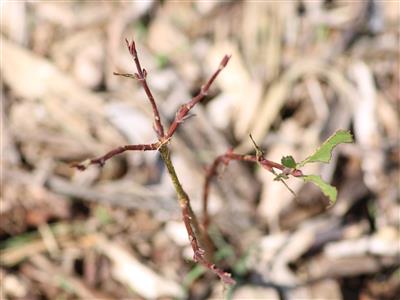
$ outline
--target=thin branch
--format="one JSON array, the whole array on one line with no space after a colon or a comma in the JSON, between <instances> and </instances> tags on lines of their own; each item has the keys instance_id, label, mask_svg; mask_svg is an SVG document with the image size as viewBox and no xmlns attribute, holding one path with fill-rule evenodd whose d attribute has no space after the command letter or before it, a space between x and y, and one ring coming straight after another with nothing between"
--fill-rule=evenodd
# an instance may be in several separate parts
<instances>
[{"instance_id":1,"label":"thin branch","mask_svg":"<svg viewBox=\"0 0 400 300\"><path fill-rule=\"evenodd\" d=\"M113 75L125 77L130 78L137 79L137 76L134 75L129 73L125 73L113 72Z\"/></svg>"},{"instance_id":2,"label":"thin branch","mask_svg":"<svg viewBox=\"0 0 400 300\"><path fill-rule=\"evenodd\" d=\"M110 151L104 155L100 157L94 159L90 159L79 163L72 163L71 166L72 167L76 168L82 171L84 170L91 165L96 164L103 166L107 160L126 151L146 151L157 150L160 145L159 141L158 143L149 144L127 145L118 147Z\"/></svg>"},{"instance_id":3,"label":"thin branch","mask_svg":"<svg viewBox=\"0 0 400 300\"><path fill-rule=\"evenodd\" d=\"M235 280L232 279L230 274L225 272L214 264L208 261L205 255L205 251L200 247L198 239L202 238L202 236L199 225L198 226L197 218L192 209L190 204L190 200L187 194L184 190L176 174L175 169L171 160L169 150L167 145L162 145L159 150L162 157L164 161L171 178L176 191L181 208L182 216L186 230L188 234L190 243L194 253L194 260L210 270L216 274L226 284L235 284Z\"/></svg>"},{"instance_id":4,"label":"thin branch","mask_svg":"<svg viewBox=\"0 0 400 300\"><path fill-rule=\"evenodd\" d=\"M193 256L194 261L199 263L208 269L212 271L226 284L232 285L236 283L234 279L231 278L231 274L225 272L214 264L207 260L205 256L205 251L200 247L198 242L196 238L190 223L191 221L189 210L189 207L186 205L188 202L184 204L181 204L183 220L187 231L188 232L191 245L194 252L194 258Z\"/></svg>"},{"instance_id":5,"label":"thin branch","mask_svg":"<svg viewBox=\"0 0 400 300\"><path fill-rule=\"evenodd\" d=\"M154 124L154 128L157 134L160 141L164 138L164 129L161 120L157 105L149 87L146 80L147 75L147 71L144 69L142 69L137 53L135 43L133 39L131 43L126 39L126 43L130 53L134 60L136 66L137 72L135 75L136 79L141 83L146 94L149 100L152 107L154 118L155 123ZM129 76L125 76L129 74L117 74L122 76L131 77Z\"/></svg>"},{"instance_id":6,"label":"thin branch","mask_svg":"<svg viewBox=\"0 0 400 300\"><path fill-rule=\"evenodd\" d=\"M172 136L179 126L184 120L190 110L198 103L202 101L207 94L210 87L219 74L226 66L231 56L225 55L221 61L218 68L212 75L208 80L205 85L202 86L198 94L192 98L189 102L183 105L179 108L177 112L174 120L170 126L167 133L166 138L170 138Z\"/></svg>"},{"instance_id":7,"label":"thin branch","mask_svg":"<svg viewBox=\"0 0 400 300\"><path fill-rule=\"evenodd\" d=\"M98 164L102 166L109 159L116 155L129 150L137 150L142 151L151 150L155 150L159 151L168 171L175 189L181 209L183 219L194 254L194 260L198 262L219 276L225 284L233 284L235 283L230 274L225 272L217 267L209 261L204 250L200 247L205 244L203 237L207 234L201 231L197 218L192 209L190 204L190 200L183 188L178 178L171 160L169 149L167 144L179 125L184 119L188 117L188 112L199 102L204 98L215 79L228 62L230 57L225 55L218 68L201 89L198 95L194 97L191 101L181 107L178 111L175 118L168 131L167 135L164 135L164 130L160 120L158 109L153 96L148 86L146 79L147 73L145 69L142 69L137 53L134 40L130 43L126 40L129 51L133 58L138 72L134 74L126 74L116 73L115 75L129 77L133 77L140 81L152 106L153 110L155 124L154 125L158 138L159 142L151 144L134 145L130 145L119 147L98 158L71 165L81 170L85 170L90 164Z\"/></svg>"},{"instance_id":8,"label":"thin branch","mask_svg":"<svg viewBox=\"0 0 400 300\"><path fill-rule=\"evenodd\" d=\"M208 228L210 221L208 211L208 200L210 184L212 180L218 173L218 169L221 164L228 165L232 161L244 161L249 162L258 163L264 168L275 175L277 175L274 169L277 169L281 171L286 175L291 175L295 177L299 177L303 176L301 170L295 169L289 169L281 164L265 159L262 152L257 146L257 155L246 155L238 154L234 153L231 149L224 154L217 157L209 168L206 172L205 180L203 188L203 208L202 206L203 213L202 224L204 232L208 232Z\"/></svg>"}]
</instances>

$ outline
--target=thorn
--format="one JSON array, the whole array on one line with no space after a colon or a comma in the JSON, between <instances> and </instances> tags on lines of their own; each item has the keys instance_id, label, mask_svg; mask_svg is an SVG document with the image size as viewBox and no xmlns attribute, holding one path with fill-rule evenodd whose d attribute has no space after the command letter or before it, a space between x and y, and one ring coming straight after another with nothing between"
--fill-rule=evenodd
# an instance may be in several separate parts
<instances>
[{"instance_id":1,"label":"thorn","mask_svg":"<svg viewBox=\"0 0 400 300\"><path fill-rule=\"evenodd\" d=\"M146 78L147 76L147 72L145 68L144 67L142 71L143 73L143 77Z\"/></svg>"},{"instance_id":2,"label":"thorn","mask_svg":"<svg viewBox=\"0 0 400 300\"><path fill-rule=\"evenodd\" d=\"M232 55L225 55L222 60L221 60L219 69L222 70L228 63Z\"/></svg>"},{"instance_id":3,"label":"thorn","mask_svg":"<svg viewBox=\"0 0 400 300\"><path fill-rule=\"evenodd\" d=\"M250 138L253 143L254 147L256 151L256 155L258 162L264 155L264 154L260 147L257 145L252 136L250 132L249 136Z\"/></svg>"},{"instance_id":4,"label":"thorn","mask_svg":"<svg viewBox=\"0 0 400 300\"><path fill-rule=\"evenodd\" d=\"M88 159L84 161L79 163L72 163L69 167L76 168L81 171L82 171L86 170L88 166L92 163L90 159Z\"/></svg>"}]
</instances>

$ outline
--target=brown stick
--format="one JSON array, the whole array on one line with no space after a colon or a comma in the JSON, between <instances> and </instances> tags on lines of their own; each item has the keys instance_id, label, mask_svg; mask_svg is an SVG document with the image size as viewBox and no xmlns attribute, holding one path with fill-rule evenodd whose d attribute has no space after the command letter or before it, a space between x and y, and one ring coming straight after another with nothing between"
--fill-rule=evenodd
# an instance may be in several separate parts
<instances>
[{"instance_id":1,"label":"brown stick","mask_svg":"<svg viewBox=\"0 0 400 300\"><path fill-rule=\"evenodd\" d=\"M130 53L134 60L137 69L136 78L140 81L149 100L152 107L154 118L155 124L154 122L154 127L160 141L164 138L164 131L159 112L153 96L149 87L146 80L147 75L147 71L144 69L142 69L137 53L135 43L133 39L131 43L126 39L126 43Z\"/></svg>"},{"instance_id":2,"label":"brown stick","mask_svg":"<svg viewBox=\"0 0 400 300\"><path fill-rule=\"evenodd\" d=\"M97 164L101 166L103 166L107 160L113 157L126 151L146 151L157 150L159 147L160 143L159 142L157 143L149 144L127 145L118 147L110 151L104 155L100 157L93 159L88 160L78 163L72 163L71 166L72 167L76 168L82 171L86 169L89 166L93 164Z\"/></svg>"},{"instance_id":3,"label":"brown stick","mask_svg":"<svg viewBox=\"0 0 400 300\"><path fill-rule=\"evenodd\" d=\"M179 108L177 112L174 120L170 126L167 133L166 138L170 138L172 136L179 126L184 120L190 110L198 103L203 100L205 96L206 96L211 85L217 77L221 71L225 68L231 56L225 55L221 61L218 68L211 76L208 80L205 85L202 86L198 94L192 98L189 102L183 105Z\"/></svg>"},{"instance_id":4,"label":"brown stick","mask_svg":"<svg viewBox=\"0 0 400 300\"><path fill-rule=\"evenodd\" d=\"M175 119L171 125L167 135L164 135L164 130L160 118L157 106L146 80L147 73L145 69L142 69L137 53L134 41L130 42L126 40L129 51L133 58L138 72L133 75L116 73L116 75L121 75L127 77L133 77L140 81L152 106L155 122L154 127L160 141L152 144L130 145L119 147L98 158L85 161L85 162L74 164L72 166L84 171L90 164L98 164L102 166L109 159L125 151L132 150L146 151L147 150L158 150L166 166L177 194L181 209L183 219L194 254L194 260L198 262L219 276L224 283L231 284L235 283L230 274L225 272L217 267L206 258L204 250L199 246L204 244L203 239L204 234L201 230L197 218L192 209L190 204L190 200L183 188L178 178L171 160L169 149L167 144L179 125L183 121L190 109L203 99L207 93L210 86L221 71L227 64L230 57L225 55L221 62L219 67L201 89L198 95L193 98L190 102L180 108L177 113Z\"/></svg>"},{"instance_id":5,"label":"brown stick","mask_svg":"<svg viewBox=\"0 0 400 300\"><path fill-rule=\"evenodd\" d=\"M167 146L163 145L159 150L162 157L164 161L176 191L181 208L182 216L186 230L188 234L190 243L194 253L194 261L198 262L213 272L220 277L222 281L226 284L235 284L235 280L232 279L230 274L225 272L214 264L208 261L205 256L205 252L199 245L198 239L204 237L198 224L196 215L194 214L190 204L190 200L188 196L184 190L176 174L175 169L171 160L169 150Z\"/></svg>"},{"instance_id":6,"label":"brown stick","mask_svg":"<svg viewBox=\"0 0 400 300\"><path fill-rule=\"evenodd\" d=\"M219 156L215 159L210 167L206 172L205 180L203 188L203 204L202 208L203 212L202 224L204 232L208 232L208 228L210 221L208 210L208 200L210 184L212 180L218 173L218 168L220 164L228 165L232 161L238 161L255 162L260 164L264 168L276 175L273 170L274 168L288 173L285 175L291 175L295 177L299 177L303 176L301 170L295 169L288 169L283 165L266 159L262 156L252 155L248 155L236 154L230 149L224 154Z\"/></svg>"}]
</instances>

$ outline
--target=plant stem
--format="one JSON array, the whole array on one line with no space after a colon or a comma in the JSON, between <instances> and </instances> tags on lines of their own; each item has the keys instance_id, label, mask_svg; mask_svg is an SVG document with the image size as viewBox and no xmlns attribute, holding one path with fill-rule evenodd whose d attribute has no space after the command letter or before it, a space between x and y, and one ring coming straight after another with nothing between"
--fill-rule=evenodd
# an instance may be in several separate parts
<instances>
[{"instance_id":1,"label":"plant stem","mask_svg":"<svg viewBox=\"0 0 400 300\"><path fill-rule=\"evenodd\" d=\"M185 119L190 110L197 104L202 101L207 94L209 89L211 85L215 80L221 71L225 68L229 61L230 57L229 55L225 55L222 59L217 70L213 73L205 84L201 88L198 94L192 98L189 102L183 105L179 108L177 112L174 120L170 126L167 132L166 137L167 139L171 137L175 132L179 126Z\"/></svg>"},{"instance_id":2,"label":"plant stem","mask_svg":"<svg viewBox=\"0 0 400 300\"><path fill-rule=\"evenodd\" d=\"M135 74L137 78L141 83L146 94L152 107L154 118L154 128L157 134L160 141L164 138L164 131L157 105L155 101L154 97L146 81L147 73L145 69L142 69L138 56L134 40L130 43L126 38L126 43L130 53L132 56L136 65L137 73Z\"/></svg>"},{"instance_id":3,"label":"plant stem","mask_svg":"<svg viewBox=\"0 0 400 300\"><path fill-rule=\"evenodd\" d=\"M206 173L203 189L203 201L202 212L203 210L202 222L203 230L208 233L208 227L210 222L210 218L208 212L208 198L209 194L210 184L212 180L218 173L218 168L221 164L228 165L232 161L244 161L248 162L259 163L262 167L275 175L277 175L274 168L279 170L283 172L286 168L281 164L265 159L260 149L256 148L257 152L256 155L245 155L234 153L230 148L226 153L216 157L214 161ZM295 177L299 177L303 176L302 171L297 169L290 169L288 175ZM204 239L209 242L208 234ZM288 187L284 181L283 183Z\"/></svg>"},{"instance_id":4,"label":"plant stem","mask_svg":"<svg viewBox=\"0 0 400 300\"><path fill-rule=\"evenodd\" d=\"M159 142L156 143L148 144L126 145L118 147L110 151L104 155L100 157L92 159L87 160L79 163L72 163L71 166L76 168L82 171L86 169L89 165L96 164L103 166L107 160L126 151L148 151L157 150L159 146Z\"/></svg>"},{"instance_id":5,"label":"plant stem","mask_svg":"<svg viewBox=\"0 0 400 300\"><path fill-rule=\"evenodd\" d=\"M194 260L212 271L222 279L225 284L236 284L230 274L225 272L217 267L209 261L212 251L206 253L202 247L207 248L211 248L207 243L208 238L206 230L202 232L197 219L192 209L189 198L178 178L170 157L170 151L167 144L172 137L178 127L187 116L188 112L205 97L211 85L219 74L228 63L230 56L226 55L222 59L218 68L202 87L199 93L186 104L181 106L176 115L175 119L172 123L166 135L165 135L157 105L150 89L146 81L147 71L141 67L134 41L130 42L126 40L127 47L136 65L137 73L133 74L113 73L116 75L137 79L141 84L145 92L152 107L154 118L154 128L158 137L158 142L151 144L129 145L119 147L114 149L102 156L94 159L90 159L80 163L75 163L71 166L84 171L90 164L96 164L103 166L106 161L112 157L129 150L143 151L150 150L158 150L166 166L177 194L181 210L184 223L188 234L190 243L194 252Z\"/></svg>"},{"instance_id":6,"label":"plant stem","mask_svg":"<svg viewBox=\"0 0 400 300\"><path fill-rule=\"evenodd\" d=\"M200 229L199 224L195 215L191 207L189 198L187 194L184 190L178 178L170 156L170 151L167 145L163 144L160 148L159 151L164 162L166 166L174 187L178 198L179 203L181 207L187 207L188 212L189 216L188 216L192 223L194 228L194 232L196 236L200 236Z\"/></svg>"},{"instance_id":7,"label":"plant stem","mask_svg":"<svg viewBox=\"0 0 400 300\"><path fill-rule=\"evenodd\" d=\"M171 160L169 148L165 143L160 147L159 151L168 171L175 189L181 209L183 221L189 236L189 240L194 253L194 260L212 271L219 276L224 283L229 284L233 284L236 282L231 278L230 274L223 271L207 260L205 256L205 251L200 246L204 246L203 236L196 216L191 207L190 200L187 194L184 190L177 176L175 169Z\"/></svg>"}]
</instances>

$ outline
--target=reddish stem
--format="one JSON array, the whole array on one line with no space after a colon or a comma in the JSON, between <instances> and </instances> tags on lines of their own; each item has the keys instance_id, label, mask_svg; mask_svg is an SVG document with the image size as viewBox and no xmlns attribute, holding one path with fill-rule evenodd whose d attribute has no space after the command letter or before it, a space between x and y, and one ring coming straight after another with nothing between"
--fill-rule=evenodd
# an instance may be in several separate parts
<instances>
[{"instance_id":1,"label":"reddish stem","mask_svg":"<svg viewBox=\"0 0 400 300\"><path fill-rule=\"evenodd\" d=\"M210 221L208 211L208 200L210 184L212 180L218 173L218 168L220 164L228 165L232 161L236 161L257 162L264 168L273 173L274 168L283 171L281 172L288 171L287 175L291 175L295 177L299 177L303 176L301 170L295 169L288 169L281 164L266 159L262 156L250 155L245 155L233 153L232 150L228 150L225 154L218 156L214 161L208 170L207 169L203 190L203 217L202 221L203 227L204 232L208 232L208 228Z\"/></svg>"},{"instance_id":2,"label":"reddish stem","mask_svg":"<svg viewBox=\"0 0 400 300\"><path fill-rule=\"evenodd\" d=\"M129 145L121 146L114 149L102 156L97 158L88 160L80 163L74 163L70 165L82 171L86 169L89 165L96 164L103 166L107 160L108 160L113 157L126 151L144 151L157 150L160 144L161 143L155 143L151 144L147 144Z\"/></svg>"},{"instance_id":3,"label":"reddish stem","mask_svg":"<svg viewBox=\"0 0 400 300\"><path fill-rule=\"evenodd\" d=\"M189 236L190 243L194 253L194 258L193 256L194 261L199 263L208 269L214 272L225 284L232 285L236 283L234 279L232 279L230 274L217 267L216 265L208 261L205 257L205 250L201 249L199 245L196 237L191 225L190 212L190 208L184 203L181 204L182 214L183 220L187 231Z\"/></svg>"},{"instance_id":4,"label":"reddish stem","mask_svg":"<svg viewBox=\"0 0 400 300\"><path fill-rule=\"evenodd\" d=\"M154 118L155 124L154 122L154 127L160 141L164 138L164 129L161 120L157 105L150 89L147 83L146 79L147 73L145 69L142 69L137 53L135 43L133 39L131 43L126 39L126 43L130 53L134 60L137 70L136 77L142 85L145 92L151 104L153 112Z\"/></svg>"},{"instance_id":5,"label":"reddish stem","mask_svg":"<svg viewBox=\"0 0 400 300\"><path fill-rule=\"evenodd\" d=\"M225 55L221 61L218 68L211 76L206 83L201 88L198 94L192 98L189 102L183 105L179 108L177 112L174 120L170 126L167 133L166 137L167 139L171 137L180 125L185 119L189 111L198 103L203 100L205 96L206 96L211 85L217 77L221 71L225 68L231 56Z\"/></svg>"},{"instance_id":6,"label":"reddish stem","mask_svg":"<svg viewBox=\"0 0 400 300\"><path fill-rule=\"evenodd\" d=\"M131 145L122 146L112 150L103 156L80 163L71 164L72 166L84 171L89 165L94 164L104 165L106 161L114 156L126 151L131 150L145 151L148 150L158 150L160 153L171 176L172 181L175 187L181 207L183 219L194 254L194 260L198 262L215 273L227 284L234 284L235 282L230 275L217 267L206 258L204 250L200 248L198 240L202 235L196 216L192 211L189 198L183 188L177 176L171 160L167 143L174 133L179 125L185 118L190 110L199 102L204 98L215 79L228 62L230 57L225 55L218 68L201 89L199 93L189 102L181 107L178 111L175 118L168 131L167 135L164 135L164 131L156 103L148 85L146 79L147 74L146 70L141 67L134 40L130 43L126 40L129 51L133 58L136 66L137 71L134 75L114 73L120 75L127 77L133 77L140 81L152 106L154 118L154 128L158 136L159 142L151 144Z\"/></svg>"}]
</instances>

